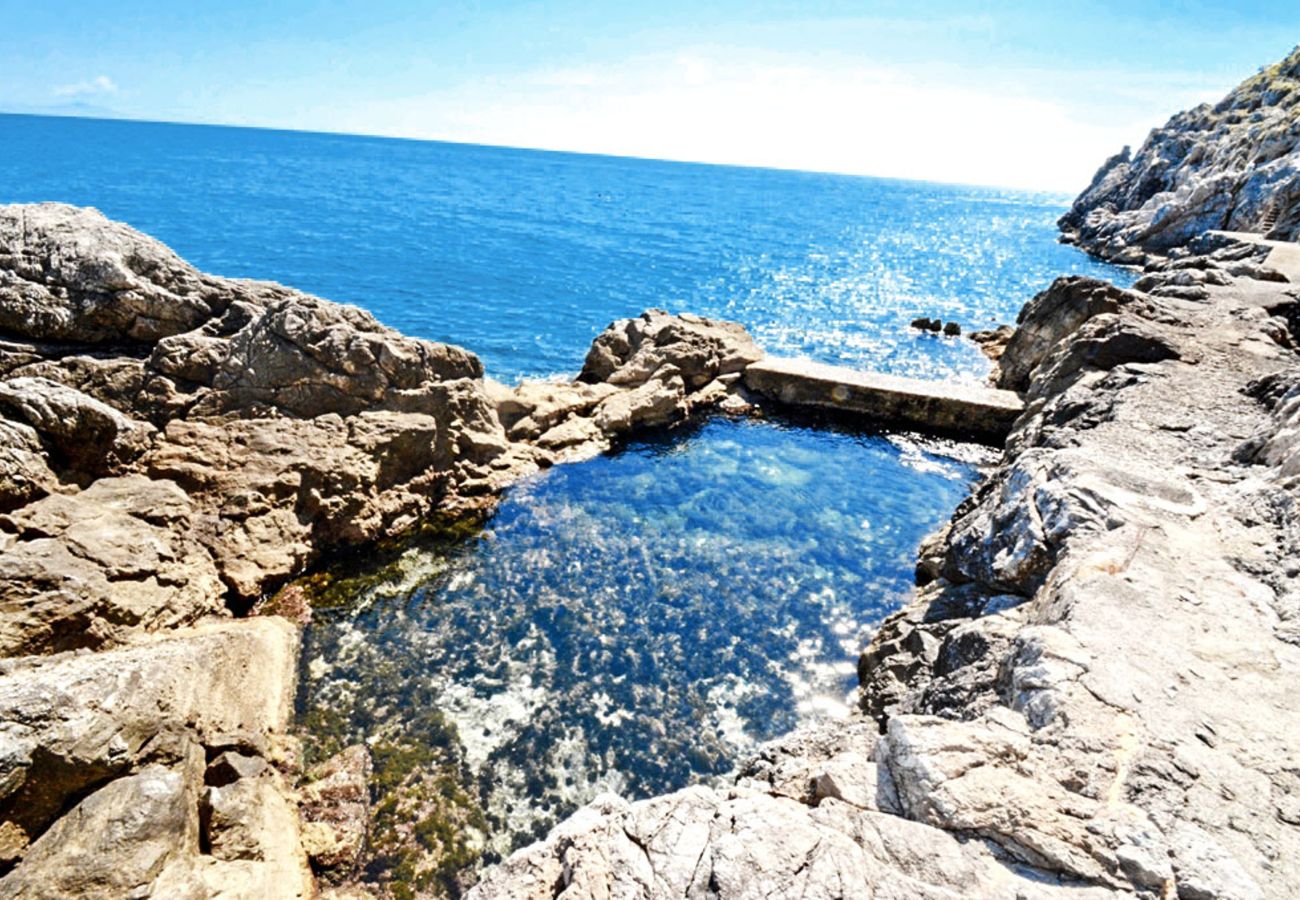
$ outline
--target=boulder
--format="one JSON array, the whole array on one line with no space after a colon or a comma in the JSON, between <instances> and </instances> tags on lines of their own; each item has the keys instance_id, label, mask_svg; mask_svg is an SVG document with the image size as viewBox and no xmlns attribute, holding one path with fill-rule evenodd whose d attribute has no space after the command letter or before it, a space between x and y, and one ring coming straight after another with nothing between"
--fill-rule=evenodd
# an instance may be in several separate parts
<instances>
[{"instance_id":1,"label":"boulder","mask_svg":"<svg viewBox=\"0 0 1300 900\"><path fill-rule=\"evenodd\" d=\"M179 630L130 646L93 654L68 654L15 661L0 676L0 819L21 832L20 848L40 838L87 791L157 764L181 771L189 809L196 814L203 778L203 746L222 747L234 732L251 735L244 743L267 748L288 727L296 672L297 632L289 623L274 617L206 624ZM20 849L11 855L24 860L15 872L27 872L20 881L39 872L43 866ZM80 827L75 816L56 833L66 838ZM0 879L0 896L4 896L10 878ZM196 752L199 760L196 769L189 763Z\"/></svg>"},{"instance_id":2,"label":"boulder","mask_svg":"<svg viewBox=\"0 0 1300 900\"><path fill-rule=\"evenodd\" d=\"M999 360L998 387L1023 393L1028 390L1031 374L1060 340L1071 334L1090 318L1103 313L1116 313L1122 307L1142 308L1146 301L1139 294L1119 289L1106 282L1080 276L1060 277L1046 290L1034 296L1022 309L1017 319L1017 326L1006 343Z\"/></svg>"},{"instance_id":3,"label":"boulder","mask_svg":"<svg viewBox=\"0 0 1300 900\"><path fill-rule=\"evenodd\" d=\"M0 513L6 512L39 498L58 488L58 479L49 466L47 455L36 431L26 424L0 418Z\"/></svg>"},{"instance_id":4,"label":"boulder","mask_svg":"<svg viewBox=\"0 0 1300 900\"><path fill-rule=\"evenodd\" d=\"M587 355L578 380L589 383L605 383L634 387L645 383L666 364L675 367L689 391L697 390L719 376L736 373L764 356L743 326L731 322L712 320L689 314L674 316L660 310L650 310L638 317L613 323L597 337Z\"/></svg>"},{"instance_id":5,"label":"boulder","mask_svg":"<svg viewBox=\"0 0 1300 900\"><path fill-rule=\"evenodd\" d=\"M303 295L274 301L220 347L199 336L189 338L189 350L196 350L197 363L183 371L199 381L212 369L211 391L191 413L195 416L236 411L248 416L273 408L305 419L333 412L346 416L371 409L403 409L408 411L445 412L449 403L444 382L482 379L482 365L474 355L457 347L409 338L379 324L372 315L359 309ZM170 361L178 348L173 344L154 354L156 362ZM168 371L179 370L173 361Z\"/></svg>"},{"instance_id":6,"label":"boulder","mask_svg":"<svg viewBox=\"0 0 1300 900\"><path fill-rule=\"evenodd\" d=\"M117 342L153 342L165 336L192 330L225 310L235 300L257 300L287 292L275 285L222 279L200 273L157 240L150 238L122 223L111 221L95 210L52 203L0 206L0 332L46 341Z\"/></svg>"},{"instance_id":7,"label":"boulder","mask_svg":"<svg viewBox=\"0 0 1300 900\"><path fill-rule=\"evenodd\" d=\"M310 563L327 546L360 544L410 529L450 493L457 471L478 451L461 443L464 435L442 429L439 419L426 414L377 411L346 417L331 413L310 419L275 418L222 421L177 420L169 424L155 448L142 462L152 477L177 482L201 509L210 510L215 522L202 536L224 581L238 597L252 599Z\"/></svg>"},{"instance_id":8,"label":"boulder","mask_svg":"<svg viewBox=\"0 0 1300 900\"><path fill-rule=\"evenodd\" d=\"M224 589L211 556L194 535L203 530L192 501L174 482L134 475L101 479L76 495L53 494L0 517L0 538L8 544L0 558L0 656L113 646L135 632L171 629L224 611Z\"/></svg>"},{"instance_id":9,"label":"boulder","mask_svg":"<svg viewBox=\"0 0 1300 900\"><path fill-rule=\"evenodd\" d=\"M151 425L128 417L111 406L61 383L38 377L15 377L0 382L0 414L27 425L44 439L56 466L89 477L121 473L148 448L155 430Z\"/></svg>"}]
</instances>

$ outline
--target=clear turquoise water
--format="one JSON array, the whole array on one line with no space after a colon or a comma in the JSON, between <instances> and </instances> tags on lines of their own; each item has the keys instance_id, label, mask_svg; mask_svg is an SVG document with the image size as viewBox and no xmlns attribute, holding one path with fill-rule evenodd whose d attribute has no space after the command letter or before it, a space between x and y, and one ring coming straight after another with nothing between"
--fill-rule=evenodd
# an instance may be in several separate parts
<instances>
[{"instance_id":1,"label":"clear turquoise water","mask_svg":"<svg viewBox=\"0 0 1300 900\"><path fill-rule=\"evenodd\" d=\"M515 488L480 533L460 539L420 539L377 569L371 561L344 567L346 604L318 611L305 639L301 711L326 718L351 741L369 738L426 745L441 728L410 713L431 704L457 726L466 781L476 786L496 852L541 836L555 820L604 789L642 797L730 771L757 743L817 719L847 715L855 704L856 660L880 619L897 607L910 589L916 544L966 494L987 451L959 444L800 423L717 420L635 441L618 453L555 468Z\"/></svg>"},{"instance_id":2,"label":"clear turquoise water","mask_svg":"<svg viewBox=\"0 0 1300 900\"><path fill-rule=\"evenodd\" d=\"M457 822L478 808L489 856L526 840L605 787L638 797L725 773L757 742L852 706L855 659L872 630L908 591L917 541L949 515L976 477L977 450L920 438L787 423L716 421L639 440L615 454L553 469L511 491L480 533L429 538L336 564L331 600L306 633L300 711L320 745L366 739L375 749L381 802L412 787L399 768L417 758ZM1129 277L1054 242L1053 223L1068 198L1002 190L315 134L0 115L0 202L50 200L92 205L162 239L203 270L269 279L364 307L404 332L470 347L499 379L575 373L592 337L611 320L657 306L740 320L769 351L934 378L979 379L988 368L970 342L917 334L906 325L916 315L939 315L973 329L1011 320L1026 298L1061 273Z\"/></svg>"},{"instance_id":3,"label":"clear turquoise water","mask_svg":"<svg viewBox=\"0 0 1300 900\"><path fill-rule=\"evenodd\" d=\"M271 279L373 311L384 322L410 334L457 343L480 354L490 374L500 379L574 373L594 335L611 320L655 307L722 316L746 323L769 351L935 378L982 374L984 364L970 343L916 335L906 325L917 315L941 315L975 328L1012 320L1025 299L1061 273L1125 275L1055 242L1054 221L1068 202L1066 196L820 174L683 164L423 142L227 128L0 115L0 202L55 200L94 206L161 239L198 267L221 274Z\"/></svg>"}]
</instances>

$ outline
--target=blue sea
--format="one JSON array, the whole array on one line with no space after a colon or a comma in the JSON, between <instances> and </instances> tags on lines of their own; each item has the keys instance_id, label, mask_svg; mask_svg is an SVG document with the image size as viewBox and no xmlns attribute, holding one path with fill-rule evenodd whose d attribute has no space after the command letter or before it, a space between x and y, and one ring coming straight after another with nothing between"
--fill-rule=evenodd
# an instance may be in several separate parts
<instances>
[{"instance_id":1,"label":"blue sea","mask_svg":"<svg viewBox=\"0 0 1300 900\"><path fill-rule=\"evenodd\" d=\"M921 314L955 320L969 330L1012 321L1025 300L1059 274L1125 275L1055 241L1054 222L1070 201L1063 195L785 171L662 162L441 143L220 127L0 115L0 202L55 200L95 207L162 240L199 268L223 275L269 279L370 310L385 323L409 334L458 344L480 354L490 375L502 381L576 373L591 340L609 321L654 307L733 319L747 324L767 351L932 378L979 377L987 368L971 343L917 335L907 324Z\"/></svg>"},{"instance_id":2,"label":"blue sea","mask_svg":"<svg viewBox=\"0 0 1300 900\"><path fill-rule=\"evenodd\" d=\"M532 839L603 789L638 797L724 776L762 741L816 721L849 715L855 704L855 661L881 620L908 598L919 539L950 516L992 456L981 448L836 422L779 418L763 421L718 419L640 437L612 454L551 469L514 487L486 522L431 528L398 545L333 560L302 582L319 604L304 639L298 712L311 759L364 740L375 757L373 847L387 847L401 834L459 849L446 879ZM385 139L226 128L0 115L0 202L54 200L94 206L159 238L204 271L268 279L366 308L401 331L470 348L498 380L572 375L593 338L609 321L656 307L739 320L769 352L938 379L980 379L988 366L970 341L913 332L910 319L935 315L973 329L1012 321L1025 300L1063 273L1093 274L1126 283L1131 277L1055 242L1054 223L1069 198L1042 193ZM404 868L400 856L377 854L368 871L381 880Z\"/></svg>"}]
</instances>

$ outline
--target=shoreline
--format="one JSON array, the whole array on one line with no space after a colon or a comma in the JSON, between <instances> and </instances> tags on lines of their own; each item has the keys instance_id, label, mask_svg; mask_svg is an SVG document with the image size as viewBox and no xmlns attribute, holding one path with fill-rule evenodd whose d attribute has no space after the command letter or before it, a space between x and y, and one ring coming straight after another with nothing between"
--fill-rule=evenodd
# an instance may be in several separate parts
<instances>
[{"instance_id":1,"label":"shoreline","mask_svg":"<svg viewBox=\"0 0 1300 900\"><path fill-rule=\"evenodd\" d=\"M805 896L1276 898L1300 891L1300 714L1290 694L1300 672L1300 251L1300 168L1286 136L1300 104L1300 49L1224 98L1175 117L1140 149L1112 157L1060 222L1064 240L1143 273L1130 290L1085 277L1061 278L1026 303L996 362L995 387L1024 397L997 466L918 551L914 599L883 622L859 660L859 710L851 719L796 732L763 747L729 785L698 786L634 802L604 794L468 886L459 876L473 860L473 817L444 815L456 796L430 772L438 746L351 746L308 768L290 725L308 597L280 587L336 547L373 547L437 515L484 514L510 483L542 468L605 451L632 434L714 412L744 414L755 407L744 373L764 355L738 324L652 310L602 331L574 382L490 383L474 353L398 334L365 313L275 284L207 276L149 237L91 211L53 204L0 207L0 714L0 896L405 896L468 891L469 898ZM378 853L389 865L380 885L360 880L357 868ZM405 793L373 806L372 785L381 780Z\"/></svg>"},{"instance_id":2,"label":"shoreline","mask_svg":"<svg viewBox=\"0 0 1300 900\"><path fill-rule=\"evenodd\" d=\"M156 389L179 414L161 424L120 418L102 399L47 377L21 374L5 381L9 407L37 390L94 435L95 458L24 405L68 477L101 476L18 503L3 519L6 563L23 556L25 568L4 573L12 597L62 542L79 540L74 523L87 516L167 548L159 561L181 560L181 569L132 570L116 547L80 544L88 560L161 586L165 615L86 629L80 607L47 606L30 620L39 630L10 635L10 645L54 654L12 659L0 681L28 725L7 736L26 748L4 815L36 839L6 830L6 854L22 861L0 880L22 896L29 878L70 877L60 861L78 838L50 804L110 777L92 795L106 815L165 781L174 816L193 810L214 852L204 853L163 817L149 839L167 845L172 863L155 886L237 879L247 892L333 880L362 890L349 876L366 852L371 754L353 746L305 772L287 715L293 677L270 689L262 663L268 653L296 659L297 630L267 629L277 616L212 620L211 615L296 572L331 541L368 543L430 514L481 514L522 473L606 450L623 435L713 410L746 414L753 407L740 376L761 355L739 326L654 312L612 325L595 343L579 381L501 387L483 382L467 353L403 339L360 314L274 286L212 279L206 290L269 292L270 304L240 314L234 334L181 334L182 364L164 336L147 357L22 356L10 372L35 365L103 393L126 368L218 375L188 403ZM1086 595L1091 578L1126 576L1174 523L1202 521L1212 507L1200 494L1260 479L1250 474L1183 485L1167 469L1121 476L1097 462L1133 452L1125 405L1135 403L1148 432L1166 401L1135 400L1171 381L1225 416L1236 437L1217 456L1237 454L1253 431L1268 445L1270 414L1262 405L1223 406L1249 379L1281 373L1291 338L1272 310L1294 302L1274 281L1227 274L1225 267L1272 253L1272 247L1219 238L1210 255L1152 270L1141 292L1083 278L1061 279L1029 303L998 361L997 384L1026 394L1002 463L919 553L917 599L884 622L859 663L861 717L779 739L745 765L732 789L695 788L634 803L603 796L485 875L470 896L548 896L551 877L610 884L661 879L662 892L689 892L707 855L712 879L740 877L730 888L746 896L767 878L824 891L823 870L856 872L870 884L898 878L918 890L1014 889L1166 891L1174 879L1200 879L1225 896L1251 896L1265 876L1220 865L1234 855L1200 824L1171 844L1156 813L1122 799L1149 728L1139 709L1100 710L1071 681L1110 661L1089 653L1065 621ZM265 474L231 483L211 475L213 436L248 435L225 444L242 473L304 471L293 430L341 450L373 445L376 424L397 441L419 440L487 455L488 464L467 467L460 451L448 452L431 480L423 467L374 496L364 480L290 496L319 510L358 496L380 506L369 532L326 530L293 557L225 558L203 486L276 484ZM326 347L395 341L397 360L444 360L456 377L386 388L388 413L351 399L352 375L331 376L325 401L345 410L300 419L304 403L320 401L315 375L299 389L293 352L261 367L268 382L226 383L204 354L244 351L265 324L290 321L299 308L326 319ZM102 744L66 745L56 711L33 712L31 698L101 670L136 679L146 647L159 694L134 697L134 712L97 713L97 690L66 700L105 730ZM281 702L255 710L184 682L197 653L230 657L234 671L258 671L259 693ZM904 862L871 842L901 827L909 847L952 862L951 871ZM1160 293L1187 271L1226 273L1199 298ZM780 835L823 847L826 857L778 854L776 871L758 861ZM435 863L417 853L409 862L414 885L424 872L454 880L464 847ZM1080 755L1070 725L1109 715L1116 723L1085 733L1113 749ZM1194 426L1158 427L1164 454L1182 455ZM117 845L100 851L119 871L76 873L76 879L135 877ZM96 642L72 655L59 645L59 619ZM1212 358L1228 361L1236 381L1206 386L1201 373ZM164 708L207 710L197 725L146 709L159 701ZM259 612L310 613L280 591ZM691 872L682 871L681 840L704 842ZM963 783L969 755L985 759L974 787ZM276 504L250 498L240 508L275 517ZM1143 577L1170 578L1167 558ZM1067 823L1091 803L1084 831ZM114 738L129 721L139 744ZM1122 767L1102 791L1112 755ZM10 359L36 345L6 343ZM1248 347L1247 362L1235 361L1228 347ZM1007 821L1005 797L1021 804ZM1026 496L1051 499L1034 511Z\"/></svg>"}]
</instances>

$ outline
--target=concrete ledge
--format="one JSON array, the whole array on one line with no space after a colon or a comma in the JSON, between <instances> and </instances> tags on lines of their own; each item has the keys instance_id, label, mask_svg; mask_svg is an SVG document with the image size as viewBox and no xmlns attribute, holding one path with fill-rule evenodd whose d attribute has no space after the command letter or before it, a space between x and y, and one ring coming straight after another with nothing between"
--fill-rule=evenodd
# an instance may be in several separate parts
<instances>
[{"instance_id":1,"label":"concrete ledge","mask_svg":"<svg viewBox=\"0 0 1300 900\"><path fill-rule=\"evenodd\" d=\"M1014 392L980 387L918 380L800 360L768 357L745 368L744 383L748 389L791 406L813 406L864 415L886 424L940 430L999 446L1024 408L1023 400Z\"/></svg>"}]
</instances>

